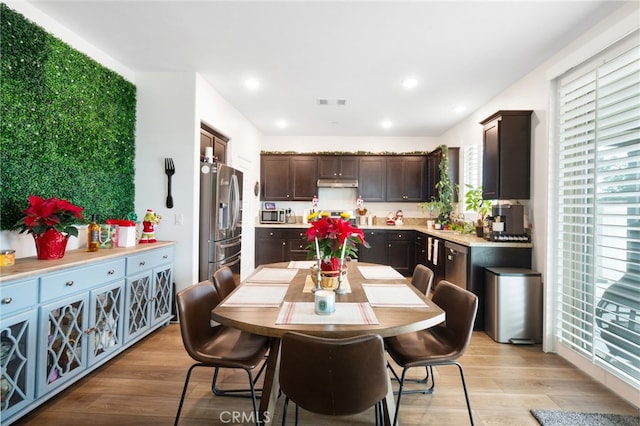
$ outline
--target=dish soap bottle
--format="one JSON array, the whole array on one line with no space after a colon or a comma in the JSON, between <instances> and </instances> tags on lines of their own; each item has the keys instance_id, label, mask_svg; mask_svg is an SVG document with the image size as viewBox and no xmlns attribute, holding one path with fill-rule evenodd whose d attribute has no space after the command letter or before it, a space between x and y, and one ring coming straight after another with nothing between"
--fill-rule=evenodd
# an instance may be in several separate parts
<instances>
[{"instance_id":1,"label":"dish soap bottle","mask_svg":"<svg viewBox=\"0 0 640 426\"><path fill-rule=\"evenodd\" d=\"M88 227L88 236L87 243L88 251L94 252L99 250L99 237L100 229L97 223L95 214L93 214L91 218L91 222Z\"/></svg>"}]
</instances>

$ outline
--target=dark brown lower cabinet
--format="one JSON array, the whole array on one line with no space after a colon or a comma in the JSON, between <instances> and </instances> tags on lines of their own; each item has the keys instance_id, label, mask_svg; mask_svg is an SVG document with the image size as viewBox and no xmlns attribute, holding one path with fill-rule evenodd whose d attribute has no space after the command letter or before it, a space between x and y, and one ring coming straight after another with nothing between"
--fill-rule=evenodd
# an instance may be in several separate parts
<instances>
[{"instance_id":1,"label":"dark brown lower cabinet","mask_svg":"<svg viewBox=\"0 0 640 426\"><path fill-rule=\"evenodd\" d=\"M290 228L272 228L256 228L255 233L255 266L265 264L295 260L306 260L308 253L306 240L304 238L304 229Z\"/></svg>"}]
</instances>

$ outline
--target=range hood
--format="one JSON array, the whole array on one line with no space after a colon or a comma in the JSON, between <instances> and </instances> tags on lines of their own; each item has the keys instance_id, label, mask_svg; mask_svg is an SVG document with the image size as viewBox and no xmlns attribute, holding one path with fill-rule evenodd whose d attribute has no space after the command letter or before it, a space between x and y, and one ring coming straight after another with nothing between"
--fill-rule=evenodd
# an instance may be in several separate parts
<instances>
[{"instance_id":1,"label":"range hood","mask_svg":"<svg viewBox=\"0 0 640 426\"><path fill-rule=\"evenodd\" d=\"M317 187L322 188L358 188L358 179L347 179L343 178L333 179L335 178L328 179L318 179L317 183Z\"/></svg>"}]
</instances>

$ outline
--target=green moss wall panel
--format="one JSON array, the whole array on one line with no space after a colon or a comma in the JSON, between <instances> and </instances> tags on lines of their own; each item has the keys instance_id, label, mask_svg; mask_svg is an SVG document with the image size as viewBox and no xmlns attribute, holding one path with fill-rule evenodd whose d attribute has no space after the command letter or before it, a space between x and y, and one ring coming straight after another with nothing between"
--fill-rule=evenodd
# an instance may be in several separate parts
<instances>
[{"instance_id":1,"label":"green moss wall panel","mask_svg":"<svg viewBox=\"0 0 640 426\"><path fill-rule=\"evenodd\" d=\"M0 3L0 203L1 212L0 229L10 229L19 218L21 210L27 207L29 195L64 198L85 208L85 215L98 214L100 220L123 217L134 209L134 174L136 87L122 77L56 38L5 5Z\"/></svg>"}]
</instances>

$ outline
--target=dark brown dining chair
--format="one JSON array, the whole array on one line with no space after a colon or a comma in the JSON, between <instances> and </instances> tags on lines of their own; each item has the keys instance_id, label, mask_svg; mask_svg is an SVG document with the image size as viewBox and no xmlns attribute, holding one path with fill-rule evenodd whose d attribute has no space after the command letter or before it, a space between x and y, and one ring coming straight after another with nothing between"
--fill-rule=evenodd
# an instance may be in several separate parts
<instances>
[{"instance_id":1,"label":"dark brown dining chair","mask_svg":"<svg viewBox=\"0 0 640 426\"><path fill-rule=\"evenodd\" d=\"M443 280L439 282L435 290L432 301L445 311L446 319L444 324L420 331L391 337L385 339L386 350L396 364L403 368L402 374L399 380L399 388L393 425L397 424L400 405L406 373L412 367L431 367L445 365L456 365L459 369L469 416L472 426L474 423L462 365L456 360L463 355L470 341L478 306L478 299L476 295L447 281ZM435 385L433 374L431 374L432 385L426 392L432 392Z\"/></svg>"},{"instance_id":2,"label":"dark brown dining chair","mask_svg":"<svg viewBox=\"0 0 640 426\"><path fill-rule=\"evenodd\" d=\"M434 272L429 268L422 264L418 264L415 268L411 281L411 284L428 297L430 293L433 282L434 276Z\"/></svg>"},{"instance_id":3,"label":"dark brown dining chair","mask_svg":"<svg viewBox=\"0 0 640 426\"><path fill-rule=\"evenodd\" d=\"M299 333L290 332L283 335L281 343L281 356L279 378L281 391L285 396L282 425L285 425L289 400L296 404L295 414L296 426L298 423L299 407L317 414L340 416L357 414L375 405L376 424L380 423L383 412L383 403L388 391L388 375L382 337L375 335L365 335L348 338L334 339L304 335Z\"/></svg>"},{"instance_id":4,"label":"dark brown dining chair","mask_svg":"<svg viewBox=\"0 0 640 426\"><path fill-rule=\"evenodd\" d=\"M184 346L187 352L196 362L188 369L174 425L178 423L191 374L195 367L210 367L215 368L217 373L219 368L229 368L242 369L247 372L250 388L245 390L250 392L253 404L253 412L258 425L257 398L255 385L264 368L265 362L254 379L252 372L264 358L271 340L267 337L256 335L221 325L212 326L210 320L212 311L220 302L220 298L214 286L208 280L186 288L177 293L176 298L181 333Z\"/></svg>"},{"instance_id":5,"label":"dark brown dining chair","mask_svg":"<svg viewBox=\"0 0 640 426\"><path fill-rule=\"evenodd\" d=\"M222 301L235 289L237 285L234 279L232 270L227 266L223 266L214 272L212 281Z\"/></svg>"},{"instance_id":6,"label":"dark brown dining chair","mask_svg":"<svg viewBox=\"0 0 640 426\"><path fill-rule=\"evenodd\" d=\"M425 265L419 264L415 268L411 280L411 284L427 297L429 297L433 283L435 273ZM420 379L412 379L408 378L405 380L423 384L427 384L429 379L433 374L433 370L431 366L425 366L426 373L424 378ZM405 391L404 394L421 393L429 393L428 388L423 390L417 390ZM392 370L394 377L399 381L397 374Z\"/></svg>"}]
</instances>

